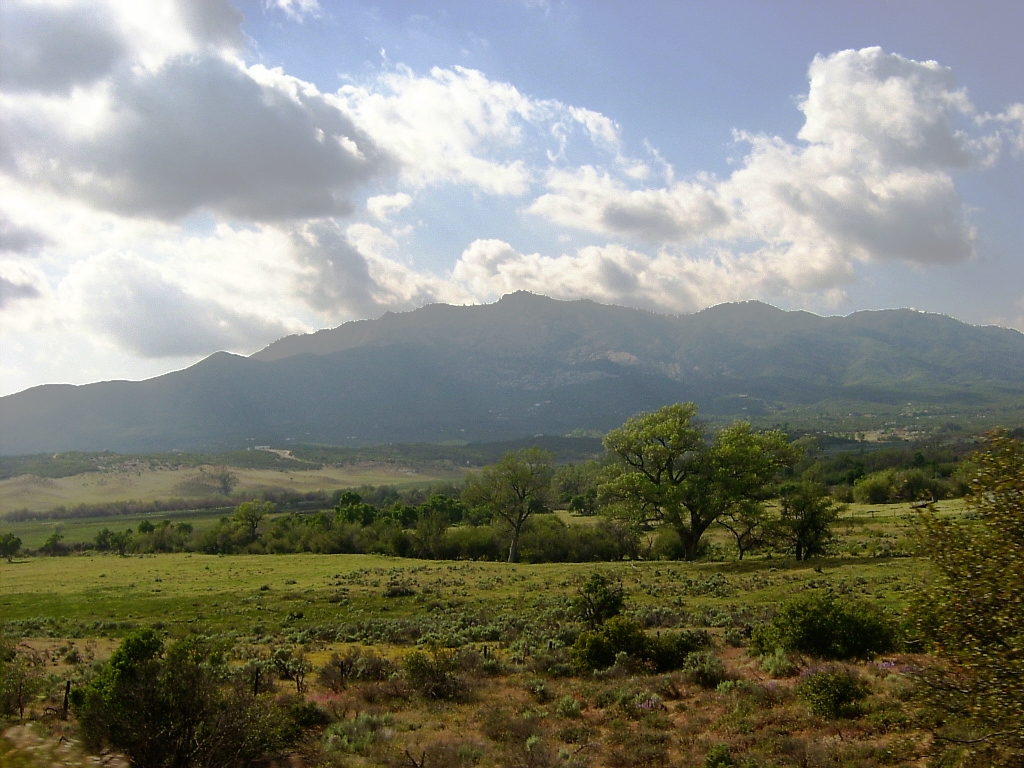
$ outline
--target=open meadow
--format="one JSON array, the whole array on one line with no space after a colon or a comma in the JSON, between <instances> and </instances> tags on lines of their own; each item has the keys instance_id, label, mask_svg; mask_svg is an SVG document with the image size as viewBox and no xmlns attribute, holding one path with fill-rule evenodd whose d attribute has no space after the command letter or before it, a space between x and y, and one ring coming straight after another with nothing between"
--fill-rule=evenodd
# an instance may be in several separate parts
<instances>
[{"instance_id":1,"label":"open meadow","mask_svg":"<svg viewBox=\"0 0 1024 768\"><path fill-rule=\"evenodd\" d=\"M422 485L434 481L460 481L465 472L435 468L397 466L367 462L319 469L251 469L235 467L124 468L108 471L90 472L55 478L24 475L0 480L0 517L16 510L44 511L60 506L70 507L81 504L100 504L127 501L150 501L167 498L206 495L216 492L214 473L227 470L237 479L233 489L234 494L253 496L270 491L304 492L367 485L391 485L400 488Z\"/></svg>"},{"instance_id":2,"label":"open meadow","mask_svg":"<svg viewBox=\"0 0 1024 768\"><path fill-rule=\"evenodd\" d=\"M307 666L306 694L333 718L316 758L320 765L497 766L570 766L740 765L867 766L911 763L922 738L897 708L907 684L900 657L856 667L872 688L866 716L836 722L811 713L794 693L796 677L770 675L744 650L751 626L761 624L783 603L803 594L831 594L870 602L898 617L924 576L924 562L904 555L912 513L907 509L875 509L848 515L842 526L843 556L809 563L759 557L707 563L641 562L524 565L493 562L440 562L358 555L213 556L189 553L120 557L108 554L24 558L0 565L0 614L5 632L41 660L57 691L63 679L85 679L129 631L151 626L174 637L207 636L229 649L236 669L262 659L269 684L285 694L298 684L273 663L283 653ZM599 573L624 587L627 613L655 637L680 631L708 632L710 669L650 674L624 663L603 674L576 674L569 669L567 651L578 631L571 606L583 582ZM417 648L453 658L448 674L460 688L451 697L419 694L396 672ZM379 658L388 674L334 684L317 670L329 668L333 656ZM54 731L10 729L6 747L34 745L35 754L59 753L51 733L62 733L59 722ZM63 764L75 764L77 753L64 747ZM737 762L709 763L719 754Z\"/></svg>"}]
</instances>

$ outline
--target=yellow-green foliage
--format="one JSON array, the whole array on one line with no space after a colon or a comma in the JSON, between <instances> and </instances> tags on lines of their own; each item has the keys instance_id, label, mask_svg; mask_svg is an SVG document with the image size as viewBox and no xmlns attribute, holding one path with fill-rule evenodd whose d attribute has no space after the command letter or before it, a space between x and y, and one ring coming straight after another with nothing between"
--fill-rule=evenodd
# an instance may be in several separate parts
<instances>
[{"instance_id":1,"label":"yellow-green foliage","mask_svg":"<svg viewBox=\"0 0 1024 768\"><path fill-rule=\"evenodd\" d=\"M925 517L922 544L935 566L936 578L919 605L920 626L925 637L945 663L924 678L941 707L966 716L977 731L970 740L982 738L981 745L1002 744L1020 760L1024 757L1024 560L1024 443L996 434L977 458L978 470L968 502L975 519L958 522L934 516Z\"/></svg>"}]
</instances>

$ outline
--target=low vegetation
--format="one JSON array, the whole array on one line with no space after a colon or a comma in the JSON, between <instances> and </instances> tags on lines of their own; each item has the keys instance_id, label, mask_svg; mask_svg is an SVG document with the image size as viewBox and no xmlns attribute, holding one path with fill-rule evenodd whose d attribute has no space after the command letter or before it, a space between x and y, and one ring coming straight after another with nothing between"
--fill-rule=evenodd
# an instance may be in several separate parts
<instances>
[{"instance_id":1,"label":"low vegetation","mask_svg":"<svg viewBox=\"0 0 1024 768\"><path fill-rule=\"evenodd\" d=\"M828 483L829 457L808 458L808 448L740 427L694 443L692 414L676 409L634 431L631 453L559 467L541 450L510 454L499 471L477 474L475 490L450 485L404 491L377 486L337 492L326 510L281 512L271 499L247 500L200 530L184 520L99 528L86 548L56 538L28 554L13 532L1 538L0 593L0 757L32 766L35 755L73 765L99 753L134 766L272 765L341 766L746 766L1019 765L1024 758L1020 660L1024 457L1020 443L1004 433L950 473L971 467L964 504L917 499L886 508L836 501L846 483ZM662 440L671 446L659 458L679 483L629 477ZM547 512L575 499L576 515ZM714 507L700 497L699 489L716 488Z\"/></svg>"}]
</instances>

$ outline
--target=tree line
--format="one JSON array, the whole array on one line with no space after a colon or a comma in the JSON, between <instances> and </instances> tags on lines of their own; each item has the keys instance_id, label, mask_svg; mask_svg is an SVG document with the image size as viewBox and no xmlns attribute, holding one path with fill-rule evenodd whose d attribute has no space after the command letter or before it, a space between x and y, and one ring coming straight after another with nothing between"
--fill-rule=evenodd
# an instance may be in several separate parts
<instances>
[{"instance_id":1,"label":"tree line","mask_svg":"<svg viewBox=\"0 0 1024 768\"><path fill-rule=\"evenodd\" d=\"M698 421L694 403L679 403L631 418L604 438L604 457L556 467L553 454L535 447L510 451L493 464L469 475L464 483L402 493L386 486L314 494L315 498L245 500L208 530L195 531L189 523L142 521L136 530L102 529L85 547L122 554L189 550L210 553L371 553L432 559L478 559L538 562L610 560L629 558L699 559L709 554L708 531L716 525L728 533L738 558L762 549L788 553L800 560L824 554L833 540L833 526L843 507L826 481L850 460L821 458L806 438L793 441L781 430L759 431L741 421L710 434ZM862 473L855 483L898 471L899 464L887 455L885 464L862 456L842 478L847 481L854 470ZM596 519L585 525L571 525L548 513L560 507ZM64 554L72 549L57 532L38 550L44 554ZM912 459L919 469L940 464L918 453ZM935 498L935 489L923 483L913 498ZM871 461L885 468L864 474ZM294 508L282 515L275 500Z\"/></svg>"}]
</instances>

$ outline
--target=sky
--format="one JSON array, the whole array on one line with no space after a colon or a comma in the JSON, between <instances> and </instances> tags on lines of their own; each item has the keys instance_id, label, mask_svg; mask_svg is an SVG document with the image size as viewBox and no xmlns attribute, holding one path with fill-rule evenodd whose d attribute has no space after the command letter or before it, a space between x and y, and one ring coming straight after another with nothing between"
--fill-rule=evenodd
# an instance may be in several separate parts
<instances>
[{"instance_id":1,"label":"sky","mask_svg":"<svg viewBox=\"0 0 1024 768\"><path fill-rule=\"evenodd\" d=\"M773 0L705 2L558 0L339 2L331 0L0 0L0 396L41 384L146 378L185 367L220 349L248 355L280 337L434 303L486 303L516 289L679 314L725 302L756 299L826 315L901 306L1024 330L1024 3L872 0L852 4Z\"/></svg>"}]
</instances>

